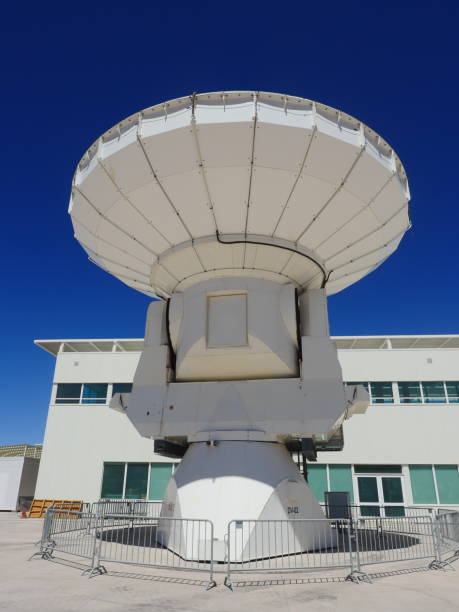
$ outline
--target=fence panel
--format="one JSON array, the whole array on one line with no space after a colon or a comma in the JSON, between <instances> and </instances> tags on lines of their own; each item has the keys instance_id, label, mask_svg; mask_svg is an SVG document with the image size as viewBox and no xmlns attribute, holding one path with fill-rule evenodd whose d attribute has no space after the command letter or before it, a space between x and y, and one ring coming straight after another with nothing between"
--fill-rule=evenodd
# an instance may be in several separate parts
<instances>
[{"instance_id":1,"label":"fence panel","mask_svg":"<svg viewBox=\"0 0 459 612\"><path fill-rule=\"evenodd\" d=\"M159 518L161 513L162 505L162 501L130 500L101 500L92 504L91 511L95 514L104 516L109 514L114 515L128 515L143 516L151 518Z\"/></svg>"},{"instance_id":2,"label":"fence panel","mask_svg":"<svg viewBox=\"0 0 459 612\"><path fill-rule=\"evenodd\" d=\"M202 571L209 573L209 587L215 585L213 578L214 566L213 541L214 541L212 521L198 519L158 518L141 515L108 514L98 516L96 522L96 565L110 562L133 565L184 570Z\"/></svg>"},{"instance_id":3,"label":"fence panel","mask_svg":"<svg viewBox=\"0 0 459 612\"><path fill-rule=\"evenodd\" d=\"M351 540L352 534L349 520L305 519L287 519L283 520L233 520L228 524L227 547L228 562L226 584L231 582L230 577L233 572L271 572L311 570L322 568L347 568L351 571L352 564L351 553L352 549Z\"/></svg>"},{"instance_id":4,"label":"fence panel","mask_svg":"<svg viewBox=\"0 0 459 612\"><path fill-rule=\"evenodd\" d=\"M415 516L413 517L374 517L358 519L355 525L355 533L354 544L359 567L364 565L394 562L416 559L431 558L436 557L436 544L432 518L428 516Z\"/></svg>"},{"instance_id":5,"label":"fence panel","mask_svg":"<svg viewBox=\"0 0 459 612\"><path fill-rule=\"evenodd\" d=\"M49 549L92 560L94 553L94 516L90 513L49 508L46 513L41 544L41 549Z\"/></svg>"},{"instance_id":6,"label":"fence panel","mask_svg":"<svg viewBox=\"0 0 459 612\"><path fill-rule=\"evenodd\" d=\"M438 543L439 555L441 556L447 553L452 552L459 554L459 511L439 509L435 523L435 527Z\"/></svg>"}]
</instances>

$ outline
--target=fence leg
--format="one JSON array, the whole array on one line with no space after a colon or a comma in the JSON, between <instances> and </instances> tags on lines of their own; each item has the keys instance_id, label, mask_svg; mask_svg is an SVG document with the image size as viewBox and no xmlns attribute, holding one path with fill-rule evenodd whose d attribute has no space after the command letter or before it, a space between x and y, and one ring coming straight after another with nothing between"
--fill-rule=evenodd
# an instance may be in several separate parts
<instances>
[{"instance_id":1,"label":"fence leg","mask_svg":"<svg viewBox=\"0 0 459 612\"><path fill-rule=\"evenodd\" d=\"M226 536L225 534L224 540L226 543L227 565L227 573L224 579L224 585L233 591L233 588L231 580L231 576L230 572L231 570L230 566L231 562L230 545L230 540L231 522L228 526L228 530Z\"/></svg>"},{"instance_id":2,"label":"fence leg","mask_svg":"<svg viewBox=\"0 0 459 612\"><path fill-rule=\"evenodd\" d=\"M53 540L50 540L49 536L50 534L51 516L50 512L46 511L43 526L42 535L40 541L40 550L34 553L29 557L28 561L32 560L35 557L40 557L41 559L50 560L53 556L53 550L56 544Z\"/></svg>"},{"instance_id":3,"label":"fence leg","mask_svg":"<svg viewBox=\"0 0 459 612\"><path fill-rule=\"evenodd\" d=\"M99 532L99 540L97 539L98 529L100 522L100 517L96 517L94 535L92 560L90 569L88 568L82 572L82 575L88 574L89 579L90 578L96 575L102 575L107 573L106 568L100 564L101 549L103 537L103 532L102 525Z\"/></svg>"},{"instance_id":4,"label":"fence leg","mask_svg":"<svg viewBox=\"0 0 459 612\"><path fill-rule=\"evenodd\" d=\"M372 583L370 576L365 572L361 570L359 544L359 526L360 522L358 518L356 522L356 527L354 531L354 538L352 537L350 525L348 523L348 542L350 562L350 573L345 577L345 581L350 581L359 584L364 581ZM356 544L353 544L353 538Z\"/></svg>"},{"instance_id":5,"label":"fence leg","mask_svg":"<svg viewBox=\"0 0 459 612\"><path fill-rule=\"evenodd\" d=\"M211 543L210 548L210 568L209 581L206 588L207 591L217 586L217 584L214 578L214 532L213 521L210 525L210 539Z\"/></svg>"}]
</instances>

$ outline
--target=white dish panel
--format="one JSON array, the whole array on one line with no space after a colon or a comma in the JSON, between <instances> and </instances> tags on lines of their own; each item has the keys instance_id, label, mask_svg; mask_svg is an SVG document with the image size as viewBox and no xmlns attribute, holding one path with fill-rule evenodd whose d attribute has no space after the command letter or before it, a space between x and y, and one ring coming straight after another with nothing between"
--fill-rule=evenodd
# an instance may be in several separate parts
<instances>
[{"instance_id":1,"label":"white dish panel","mask_svg":"<svg viewBox=\"0 0 459 612\"><path fill-rule=\"evenodd\" d=\"M374 269L394 250L410 225L408 209L409 190L403 166L391 147L371 129L349 115L311 100L271 93L235 91L193 95L151 107L118 123L87 150L75 174L69 211L74 222L76 236L95 262L127 284L151 295L167 296L203 279L224 276L264 277L282 283L293 282L299 289L320 286L328 278L326 289L329 294L343 289ZM223 245L233 238L247 244ZM296 255L305 247L308 252Z\"/></svg>"}]
</instances>

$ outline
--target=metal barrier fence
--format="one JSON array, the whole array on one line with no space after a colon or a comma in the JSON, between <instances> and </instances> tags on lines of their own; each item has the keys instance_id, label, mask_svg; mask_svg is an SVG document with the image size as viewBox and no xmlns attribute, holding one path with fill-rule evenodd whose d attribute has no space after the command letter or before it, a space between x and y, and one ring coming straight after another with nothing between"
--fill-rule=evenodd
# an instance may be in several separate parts
<instances>
[{"instance_id":1,"label":"metal barrier fence","mask_svg":"<svg viewBox=\"0 0 459 612\"><path fill-rule=\"evenodd\" d=\"M430 558L436 558L436 544L433 521L430 516L372 518L358 519L355 526L355 536L353 540L356 561L358 570L367 565Z\"/></svg>"},{"instance_id":2,"label":"metal barrier fence","mask_svg":"<svg viewBox=\"0 0 459 612\"><path fill-rule=\"evenodd\" d=\"M432 517L412 517L349 519L307 519L230 521L228 528L228 560L225 584L232 586L231 574L245 572L276 572L283 571L329 569L343 567L350 569L347 578L354 579L363 574L362 567L366 565L438 557Z\"/></svg>"},{"instance_id":3,"label":"metal barrier fence","mask_svg":"<svg viewBox=\"0 0 459 612\"><path fill-rule=\"evenodd\" d=\"M94 516L90 513L50 508L46 511L43 528L40 549L42 556L49 557L55 551L61 552L93 561L95 548L94 531L91 527L94 525Z\"/></svg>"},{"instance_id":4,"label":"metal barrier fence","mask_svg":"<svg viewBox=\"0 0 459 612\"><path fill-rule=\"evenodd\" d=\"M220 551L214 551L214 527L211 521L200 519L178 519L158 516L159 503L145 502L140 514L128 514L125 507L121 513L108 512L116 507L104 502L103 506L93 506L93 512L82 512L51 508L46 511L38 556L49 558L57 551L89 560L87 572L91 575L106 572L104 563L110 563L204 572L208 575L208 589L215 585L214 573L218 570L225 572L225 584L231 588L232 575L245 572L264 573L305 571L340 568L347 569L347 579L359 580L367 575L361 569L369 565L431 558L430 568L443 568L459 557L459 511L439 510L435 516L375 517L335 519L231 520L227 526L225 559L221 562ZM453 551L453 557L441 559Z\"/></svg>"},{"instance_id":5,"label":"metal barrier fence","mask_svg":"<svg viewBox=\"0 0 459 612\"><path fill-rule=\"evenodd\" d=\"M40 551L34 554L49 559L56 551L90 560L90 567L83 572L91 575L106 573L104 562L172 569L206 572L209 577L207 589L217 585L214 579L214 534L212 522L204 519L178 519L145 515L150 512L155 513L151 504L142 515L126 514L101 514L103 509L99 508L100 514L88 513L49 508L46 512L40 544Z\"/></svg>"},{"instance_id":6,"label":"metal barrier fence","mask_svg":"<svg viewBox=\"0 0 459 612\"><path fill-rule=\"evenodd\" d=\"M214 538L213 525L211 521L200 519L153 518L145 516L108 515L98 517L96 524L96 536L98 540L95 561L96 566L106 562L111 562L134 565L206 572L210 575L208 589L215 585L214 576L214 554L213 550Z\"/></svg>"},{"instance_id":7,"label":"metal barrier fence","mask_svg":"<svg viewBox=\"0 0 459 612\"><path fill-rule=\"evenodd\" d=\"M225 584L231 588L231 577L234 572L253 572L292 571L342 567L351 568L352 564L351 553L351 529L349 520L308 519L288 519L284 520L233 520L228 524L227 543L227 567Z\"/></svg>"},{"instance_id":8,"label":"metal barrier fence","mask_svg":"<svg viewBox=\"0 0 459 612\"><path fill-rule=\"evenodd\" d=\"M453 551L453 558L459 557L459 511L440 509L437 515L435 523L436 533L436 537L438 545L438 551L440 558L440 564L449 563L441 560L442 556Z\"/></svg>"},{"instance_id":9,"label":"metal barrier fence","mask_svg":"<svg viewBox=\"0 0 459 612\"><path fill-rule=\"evenodd\" d=\"M436 516L441 509L434 506L407 506L401 505L397 506L393 506L381 504L359 504L352 502L345 505L341 505L321 502L320 505L326 517L330 519L338 518L343 519L356 520L362 518L380 517L384 518L413 517L417 516L424 517L429 515ZM388 512L394 513L389 516Z\"/></svg>"},{"instance_id":10,"label":"metal barrier fence","mask_svg":"<svg viewBox=\"0 0 459 612\"><path fill-rule=\"evenodd\" d=\"M110 514L143 516L153 518L159 518L161 513L162 505L162 501L129 500L103 500L95 502L91 505L91 512L99 516L105 516Z\"/></svg>"}]
</instances>

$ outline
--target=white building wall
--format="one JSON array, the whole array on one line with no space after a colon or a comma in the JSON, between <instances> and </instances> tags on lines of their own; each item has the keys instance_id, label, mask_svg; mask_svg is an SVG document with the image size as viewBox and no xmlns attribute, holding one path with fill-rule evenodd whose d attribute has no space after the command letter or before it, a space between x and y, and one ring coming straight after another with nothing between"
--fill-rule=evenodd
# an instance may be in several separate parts
<instances>
[{"instance_id":1,"label":"white building wall","mask_svg":"<svg viewBox=\"0 0 459 612\"><path fill-rule=\"evenodd\" d=\"M366 414L353 416L350 420L345 422L343 427L344 437L344 450L339 452L319 452L318 463L382 464L459 464L459 445L458 441L459 423L459 405L395 405L379 404L368 407Z\"/></svg>"},{"instance_id":2,"label":"white building wall","mask_svg":"<svg viewBox=\"0 0 459 612\"><path fill-rule=\"evenodd\" d=\"M0 511L8 510L15 511L19 493L20 484L24 463L24 457L0 457Z\"/></svg>"},{"instance_id":3,"label":"white building wall","mask_svg":"<svg viewBox=\"0 0 459 612\"><path fill-rule=\"evenodd\" d=\"M459 380L459 349L394 349L364 350L338 350L338 357L342 367L344 379L350 381L376 381Z\"/></svg>"},{"instance_id":4,"label":"white building wall","mask_svg":"<svg viewBox=\"0 0 459 612\"><path fill-rule=\"evenodd\" d=\"M100 498L103 463L112 461L135 462L170 462L172 460L153 454L153 441L141 437L126 416L109 409L107 405L54 405L54 391L49 411L39 475L35 498L96 500ZM344 451L319 453L318 463L347 464L459 464L459 446L456 438L459 427L459 404L445 405L394 405L381 404L370 406L366 414L354 416L344 424ZM459 380L459 349L413 349L398 350L383 349L367 350L339 350L339 356L345 381ZM70 382L132 382L141 352L121 352L61 352L57 354L54 383Z\"/></svg>"},{"instance_id":5,"label":"white building wall","mask_svg":"<svg viewBox=\"0 0 459 612\"><path fill-rule=\"evenodd\" d=\"M153 453L153 441L140 436L126 416L110 409L107 405L65 405L59 404L50 406L35 497L39 499L68 499L92 502L100 498L104 462L170 462L170 460Z\"/></svg>"}]
</instances>

